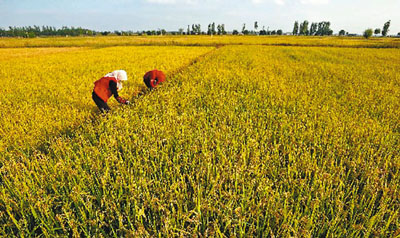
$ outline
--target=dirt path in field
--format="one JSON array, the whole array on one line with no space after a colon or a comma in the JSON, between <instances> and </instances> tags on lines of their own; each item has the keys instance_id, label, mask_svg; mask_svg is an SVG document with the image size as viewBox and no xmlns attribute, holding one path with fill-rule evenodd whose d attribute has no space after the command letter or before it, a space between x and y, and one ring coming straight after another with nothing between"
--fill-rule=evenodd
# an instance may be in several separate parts
<instances>
[{"instance_id":1,"label":"dirt path in field","mask_svg":"<svg viewBox=\"0 0 400 238\"><path fill-rule=\"evenodd\" d=\"M174 76L181 73L187 69L188 68L198 63L201 63L203 60L211 55L215 54L220 48L224 47L224 45L218 45L212 50L193 59L188 63L166 74L166 78L169 79L175 78L174 77ZM132 102L133 101L145 95L151 91L144 85L142 85L139 89L136 94L131 97Z\"/></svg>"}]
</instances>

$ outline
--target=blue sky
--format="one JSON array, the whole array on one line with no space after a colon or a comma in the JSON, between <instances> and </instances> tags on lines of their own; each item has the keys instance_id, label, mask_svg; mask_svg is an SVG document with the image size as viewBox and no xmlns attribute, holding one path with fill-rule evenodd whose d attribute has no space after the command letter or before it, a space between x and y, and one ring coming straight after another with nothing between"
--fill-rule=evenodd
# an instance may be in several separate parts
<instances>
[{"instance_id":1,"label":"blue sky","mask_svg":"<svg viewBox=\"0 0 400 238\"><path fill-rule=\"evenodd\" d=\"M156 29L177 30L181 28L186 29L187 25L196 23L201 24L202 30L206 30L208 24L213 22L217 24L224 23L227 30L241 29L244 22L248 29L252 29L256 20L260 28L281 29L285 32L291 31L295 20L301 21L306 20L314 22L327 20L331 22L331 27L336 34L341 28L351 33L360 33L367 28L381 28L388 19L392 21L389 34L397 34L400 30L400 0L94 0L90 1L86 0L0 0L0 27L5 28L9 26L46 25L58 27L65 26L80 26L91 29L100 30L139 30Z\"/></svg>"}]
</instances>

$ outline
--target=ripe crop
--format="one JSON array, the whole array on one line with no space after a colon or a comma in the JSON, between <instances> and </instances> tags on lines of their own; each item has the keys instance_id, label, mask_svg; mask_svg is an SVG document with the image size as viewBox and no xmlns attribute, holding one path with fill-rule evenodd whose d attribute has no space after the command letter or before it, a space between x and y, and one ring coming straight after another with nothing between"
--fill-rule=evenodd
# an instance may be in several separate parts
<instances>
[{"instance_id":1,"label":"ripe crop","mask_svg":"<svg viewBox=\"0 0 400 238\"><path fill-rule=\"evenodd\" d=\"M35 82L44 77L42 71L27 71L49 62L46 72L57 72L63 83L42 95L53 96L58 100L41 99L35 105L49 105L60 116L74 127L52 127L53 137L38 133L38 138L47 138L45 143L36 142L20 153L1 160L0 232L5 234L54 236L69 234L73 236L208 236L229 237L233 236L286 237L389 237L398 235L400 227L400 173L400 99L399 49L384 49L242 45L230 45L214 49L207 47L118 47L93 50L87 49L51 54L39 58L32 65L19 59L0 61L16 71L0 71L16 77L17 72L34 72ZM125 68L133 80L126 85L123 94L132 96L132 105L124 107L113 106L113 112L104 116L93 114L95 107L90 101L91 82L109 68ZM142 72L155 66L170 73L167 82L158 89L139 95ZM22 95L25 82L16 80L16 87L1 95ZM29 124L22 112L13 111L10 96L5 107L11 114L23 118L23 125ZM33 120L40 128L42 123L55 123L56 115L41 113L46 120ZM21 134L23 129L11 127L1 135ZM85 100L78 96L75 87L88 92ZM24 103L24 111L32 110L32 101ZM200 54L188 67L179 68ZM23 137L25 142L36 141L30 137ZM70 98L63 106L55 106ZM110 54L113 60L105 58Z\"/></svg>"},{"instance_id":2,"label":"ripe crop","mask_svg":"<svg viewBox=\"0 0 400 238\"><path fill-rule=\"evenodd\" d=\"M307 36L219 36L210 36L194 36L145 36L123 37L118 36L96 37L75 37L69 38L63 37L26 39L22 38L18 39L0 38L0 48L25 47L97 47L124 46L152 46L156 45L163 46L170 46L174 45L187 46L208 46L231 45L258 45L311 46L326 46L364 48L400 48L400 39L396 38L372 38L367 40L361 37L323 37L315 36L311 37Z\"/></svg>"},{"instance_id":3,"label":"ripe crop","mask_svg":"<svg viewBox=\"0 0 400 238\"><path fill-rule=\"evenodd\" d=\"M0 152L8 151L12 152L19 151L23 148L35 146L45 141L59 131L68 132L72 128L86 121L97 109L91 98L91 92L93 88L93 82L107 73L116 69L125 69L129 74L129 79L120 95L131 97L143 88L142 77L146 70L157 68L169 73L189 63L191 59L207 52L212 48L203 47L199 48L193 47L189 48L177 47L156 47L119 47L100 49L71 48L5 49L0 49L0 77L4 79L4 84L0 89L1 96L0 103L2 107L0 121ZM112 106L116 106L114 99L110 100Z\"/></svg>"}]
</instances>

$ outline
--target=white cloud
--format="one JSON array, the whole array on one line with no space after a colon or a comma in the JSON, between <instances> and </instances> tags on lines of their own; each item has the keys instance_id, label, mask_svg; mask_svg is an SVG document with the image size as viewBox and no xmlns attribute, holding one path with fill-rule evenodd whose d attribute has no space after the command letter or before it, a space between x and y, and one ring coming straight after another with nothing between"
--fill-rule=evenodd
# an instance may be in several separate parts
<instances>
[{"instance_id":1,"label":"white cloud","mask_svg":"<svg viewBox=\"0 0 400 238\"><path fill-rule=\"evenodd\" d=\"M307 5L320 5L327 4L331 1L329 0L300 0L301 3Z\"/></svg>"},{"instance_id":2,"label":"white cloud","mask_svg":"<svg viewBox=\"0 0 400 238\"><path fill-rule=\"evenodd\" d=\"M255 4L259 4L267 2L273 2L278 5L283 5L285 4L285 0L250 0L251 2L251 3Z\"/></svg>"},{"instance_id":3,"label":"white cloud","mask_svg":"<svg viewBox=\"0 0 400 238\"><path fill-rule=\"evenodd\" d=\"M176 0L145 0L150 3L165 4L175 4L176 2Z\"/></svg>"},{"instance_id":4,"label":"white cloud","mask_svg":"<svg viewBox=\"0 0 400 238\"><path fill-rule=\"evenodd\" d=\"M198 2L198 0L147 0L145 1L149 3L164 4L186 4L190 5L197 4Z\"/></svg>"}]
</instances>

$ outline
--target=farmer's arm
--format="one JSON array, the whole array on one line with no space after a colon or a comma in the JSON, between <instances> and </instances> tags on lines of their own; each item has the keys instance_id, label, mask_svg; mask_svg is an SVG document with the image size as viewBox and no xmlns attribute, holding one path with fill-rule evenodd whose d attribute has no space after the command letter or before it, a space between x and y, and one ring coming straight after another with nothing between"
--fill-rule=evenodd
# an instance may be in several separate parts
<instances>
[{"instance_id":1,"label":"farmer's arm","mask_svg":"<svg viewBox=\"0 0 400 238\"><path fill-rule=\"evenodd\" d=\"M118 96L119 98L117 87L117 83L111 80L110 79L109 87L116 100L118 101Z\"/></svg>"},{"instance_id":2,"label":"farmer's arm","mask_svg":"<svg viewBox=\"0 0 400 238\"><path fill-rule=\"evenodd\" d=\"M116 82L112 81L110 81L109 86L110 89L116 100L120 103L125 104L129 104L130 102L124 99L118 95L117 84Z\"/></svg>"}]
</instances>

